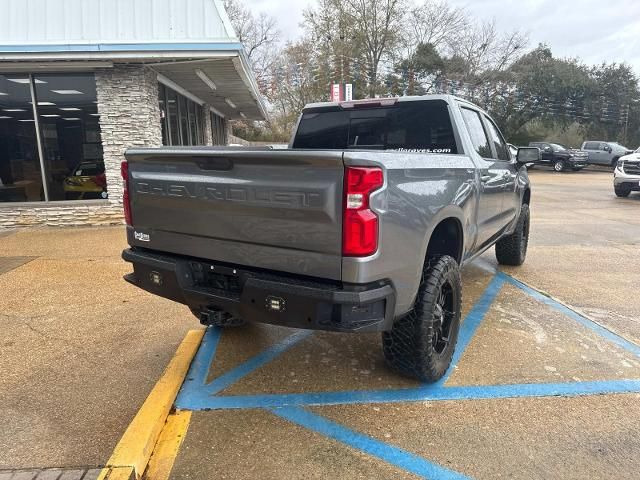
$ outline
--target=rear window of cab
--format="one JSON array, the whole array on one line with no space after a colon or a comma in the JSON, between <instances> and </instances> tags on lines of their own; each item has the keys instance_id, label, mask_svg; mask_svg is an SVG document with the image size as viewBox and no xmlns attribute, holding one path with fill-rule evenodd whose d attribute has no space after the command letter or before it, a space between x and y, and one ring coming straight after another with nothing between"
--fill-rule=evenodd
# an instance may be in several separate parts
<instances>
[{"instance_id":1,"label":"rear window of cab","mask_svg":"<svg viewBox=\"0 0 640 480\"><path fill-rule=\"evenodd\" d=\"M397 102L391 106L344 109L331 108L327 110L304 112L300 121L292 148L309 149L370 149L432 153L456 154L458 151L447 105L443 100Z\"/></svg>"}]
</instances>

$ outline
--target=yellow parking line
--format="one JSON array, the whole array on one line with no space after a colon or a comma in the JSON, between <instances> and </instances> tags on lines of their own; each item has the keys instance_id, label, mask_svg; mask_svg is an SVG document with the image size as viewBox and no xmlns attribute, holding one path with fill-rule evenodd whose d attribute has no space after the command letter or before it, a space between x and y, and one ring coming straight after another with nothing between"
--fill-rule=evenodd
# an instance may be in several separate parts
<instances>
[{"instance_id":1,"label":"yellow parking line","mask_svg":"<svg viewBox=\"0 0 640 480\"><path fill-rule=\"evenodd\" d=\"M169 415L165 426L161 433L146 470L145 477L148 480L168 480L181 445L186 435L189 425L191 417L191 411L179 410Z\"/></svg>"},{"instance_id":2,"label":"yellow parking line","mask_svg":"<svg viewBox=\"0 0 640 480\"><path fill-rule=\"evenodd\" d=\"M133 467L124 467L120 468L103 468L97 479L114 480L135 480L135 476Z\"/></svg>"},{"instance_id":3,"label":"yellow parking line","mask_svg":"<svg viewBox=\"0 0 640 480\"><path fill-rule=\"evenodd\" d=\"M191 330L186 335L169 364L118 443L107 463L106 467L132 467L134 479L140 479L143 474L166 421L174 401L186 375L192 360L197 351L204 334L204 330ZM104 468L97 480L123 479L128 477L114 476L115 470L110 474L109 469Z\"/></svg>"}]
</instances>

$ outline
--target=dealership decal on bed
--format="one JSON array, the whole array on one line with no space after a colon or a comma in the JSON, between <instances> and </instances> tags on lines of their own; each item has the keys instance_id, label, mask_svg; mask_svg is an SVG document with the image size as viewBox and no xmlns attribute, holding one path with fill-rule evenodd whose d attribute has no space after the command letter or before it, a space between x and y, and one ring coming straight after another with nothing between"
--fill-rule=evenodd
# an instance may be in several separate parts
<instances>
[{"instance_id":1,"label":"dealership decal on bed","mask_svg":"<svg viewBox=\"0 0 640 480\"><path fill-rule=\"evenodd\" d=\"M145 242L149 242L150 241L150 237L148 234L140 232L134 231L134 238L137 240Z\"/></svg>"}]
</instances>

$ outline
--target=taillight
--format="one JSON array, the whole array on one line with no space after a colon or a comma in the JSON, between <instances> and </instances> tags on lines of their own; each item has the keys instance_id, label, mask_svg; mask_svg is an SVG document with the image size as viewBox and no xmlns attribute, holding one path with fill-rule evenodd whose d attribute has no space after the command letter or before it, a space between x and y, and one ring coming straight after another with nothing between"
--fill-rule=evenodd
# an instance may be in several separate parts
<instances>
[{"instance_id":1,"label":"taillight","mask_svg":"<svg viewBox=\"0 0 640 480\"><path fill-rule=\"evenodd\" d=\"M96 175L93 179L94 183L98 186L103 187L101 188L106 188L106 175L104 173Z\"/></svg>"},{"instance_id":2,"label":"taillight","mask_svg":"<svg viewBox=\"0 0 640 480\"><path fill-rule=\"evenodd\" d=\"M384 184L383 172L381 168L375 167L345 167L344 194L343 219L343 256L368 256L376 252L378 248L378 217L369 207L370 194L379 188Z\"/></svg>"},{"instance_id":3,"label":"taillight","mask_svg":"<svg viewBox=\"0 0 640 480\"><path fill-rule=\"evenodd\" d=\"M132 226L132 218L130 201L129 192L129 185L128 164L126 160L121 163L121 174L123 181L123 203L125 220L127 225Z\"/></svg>"}]
</instances>

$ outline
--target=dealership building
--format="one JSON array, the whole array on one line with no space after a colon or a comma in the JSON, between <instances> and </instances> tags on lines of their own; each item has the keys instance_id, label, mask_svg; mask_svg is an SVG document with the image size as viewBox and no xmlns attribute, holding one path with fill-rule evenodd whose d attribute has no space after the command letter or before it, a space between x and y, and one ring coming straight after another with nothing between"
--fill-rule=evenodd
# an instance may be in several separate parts
<instances>
[{"instance_id":1,"label":"dealership building","mask_svg":"<svg viewBox=\"0 0 640 480\"><path fill-rule=\"evenodd\" d=\"M235 119L265 119L265 108L246 56L220 0L3 0L0 18L0 229L29 225L95 225L122 222L122 185L120 167L127 147L226 145L229 134L228 121Z\"/></svg>"}]
</instances>

